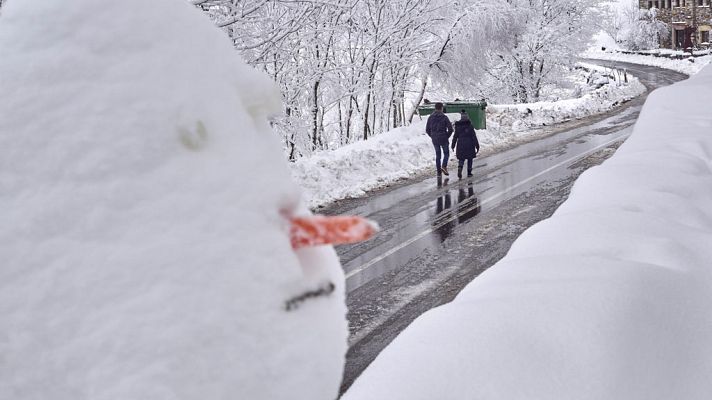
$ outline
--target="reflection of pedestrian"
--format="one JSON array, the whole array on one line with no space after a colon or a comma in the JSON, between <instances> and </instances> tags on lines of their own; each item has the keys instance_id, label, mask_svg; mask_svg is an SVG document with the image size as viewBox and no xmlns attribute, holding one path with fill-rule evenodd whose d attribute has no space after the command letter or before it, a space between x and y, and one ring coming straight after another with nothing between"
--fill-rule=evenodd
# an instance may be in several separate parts
<instances>
[{"instance_id":1,"label":"reflection of pedestrian","mask_svg":"<svg viewBox=\"0 0 712 400\"><path fill-rule=\"evenodd\" d=\"M454 220L452 216L452 202L450 192L448 190L436 199L436 215L433 221L434 226L434 230L439 237L441 242L445 241L450 235L451 237L454 227Z\"/></svg>"},{"instance_id":2,"label":"reflection of pedestrian","mask_svg":"<svg viewBox=\"0 0 712 400\"><path fill-rule=\"evenodd\" d=\"M474 189L471 181L467 186L467 192L466 192L464 187L460 186L458 190L458 203L461 203L467 199L473 196L474 196Z\"/></svg>"},{"instance_id":3,"label":"reflection of pedestrian","mask_svg":"<svg viewBox=\"0 0 712 400\"><path fill-rule=\"evenodd\" d=\"M472 168L473 160L479 151L479 143L473 126L465 110L461 110L461 119L455 123L454 136L453 135L452 149L456 151L456 155L458 159L458 178L462 178L462 170L466 159L467 161L467 176L472 177Z\"/></svg>"},{"instance_id":4,"label":"reflection of pedestrian","mask_svg":"<svg viewBox=\"0 0 712 400\"><path fill-rule=\"evenodd\" d=\"M446 191L443 195L438 197L436 201L436 214L439 214L444 211L450 209L452 205L450 193L449 191Z\"/></svg>"},{"instance_id":5,"label":"reflection of pedestrian","mask_svg":"<svg viewBox=\"0 0 712 400\"><path fill-rule=\"evenodd\" d=\"M453 131L452 125L450 121L443 111L443 103L436 103L434 112L429 117L426 124L426 133L430 136L435 149L436 157L436 172L439 177L441 174L449 175L447 167L449 156L448 144L449 138ZM441 162L441 152L443 157Z\"/></svg>"},{"instance_id":6,"label":"reflection of pedestrian","mask_svg":"<svg viewBox=\"0 0 712 400\"><path fill-rule=\"evenodd\" d=\"M458 222L459 224L463 223L479 214L481 210L481 206L478 199L473 195L475 195L472 181L468 183L466 193L464 187L460 186L458 193Z\"/></svg>"},{"instance_id":7,"label":"reflection of pedestrian","mask_svg":"<svg viewBox=\"0 0 712 400\"><path fill-rule=\"evenodd\" d=\"M443 181L441 176L439 175L437 178L437 187L440 188L444 185L446 186L448 184L449 178L446 177L444 181Z\"/></svg>"}]
</instances>

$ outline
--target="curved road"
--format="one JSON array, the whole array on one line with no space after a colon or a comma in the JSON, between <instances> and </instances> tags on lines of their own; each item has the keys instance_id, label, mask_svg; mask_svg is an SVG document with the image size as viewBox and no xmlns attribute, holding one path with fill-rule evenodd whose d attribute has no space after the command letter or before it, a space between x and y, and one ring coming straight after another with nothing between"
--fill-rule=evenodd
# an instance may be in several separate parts
<instances>
[{"instance_id":1,"label":"curved road","mask_svg":"<svg viewBox=\"0 0 712 400\"><path fill-rule=\"evenodd\" d=\"M462 288L505 255L514 240L531 225L550 216L567 197L575 179L584 171L608 158L630 133L648 92L604 115L564 123L542 129L542 138L475 160L474 177L460 180L453 174L449 180L439 180L432 176L423 176L371 194L366 198L343 201L324 210L325 214L358 214L377 221L383 230L373 241L337 248L347 276L347 297L350 331L349 348L342 386L342 393L387 344L420 314L453 299ZM600 65L625 68L651 90L685 79L685 75L652 67L612 62L590 61Z\"/></svg>"}]
</instances>

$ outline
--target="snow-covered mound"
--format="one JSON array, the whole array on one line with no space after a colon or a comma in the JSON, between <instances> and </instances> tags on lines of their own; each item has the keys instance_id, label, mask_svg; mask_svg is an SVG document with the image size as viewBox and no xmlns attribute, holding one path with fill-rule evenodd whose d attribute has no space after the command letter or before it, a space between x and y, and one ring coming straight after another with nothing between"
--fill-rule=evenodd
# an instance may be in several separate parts
<instances>
[{"instance_id":1,"label":"snow-covered mound","mask_svg":"<svg viewBox=\"0 0 712 400\"><path fill-rule=\"evenodd\" d=\"M712 114L708 111L712 98L712 68L707 68L691 79L651 93L629 140L605 163L584 173L575 184L569 199L551 217L528 230L515 242L507 256L467 286L453 302L422 315L386 348L344 396L344 400L377 399L709 399L712 388L712 267Z\"/></svg>"},{"instance_id":2,"label":"snow-covered mound","mask_svg":"<svg viewBox=\"0 0 712 400\"><path fill-rule=\"evenodd\" d=\"M74 400L89 399L332 399L337 395L346 347L346 328L342 272L332 247L292 252L285 215L307 213L265 116L280 109L279 95L268 80L242 63L224 34L186 1L18 0L5 4L0 22L0 278L0 399Z\"/></svg>"}]
</instances>

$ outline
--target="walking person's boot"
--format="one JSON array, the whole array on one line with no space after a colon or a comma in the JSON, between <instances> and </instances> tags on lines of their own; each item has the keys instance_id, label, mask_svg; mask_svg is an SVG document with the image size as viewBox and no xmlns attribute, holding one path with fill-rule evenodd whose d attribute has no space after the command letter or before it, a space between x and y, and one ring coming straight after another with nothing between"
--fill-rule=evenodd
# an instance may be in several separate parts
<instances>
[{"instance_id":1,"label":"walking person's boot","mask_svg":"<svg viewBox=\"0 0 712 400\"><path fill-rule=\"evenodd\" d=\"M449 174L446 166L443 166L441 169L442 173L446 176L449 176Z\"/></svg>"},{"instance_id":2,"label":"walking person's boot","mask_svg":"<svg viewBox=\"0 0 712 400\"><path fill-rule=\"evenodd\" d=\"M463 168L462 166L458 166L457 175L459 179L462 179L462 172Z\"/></svg>"}]
</instances>

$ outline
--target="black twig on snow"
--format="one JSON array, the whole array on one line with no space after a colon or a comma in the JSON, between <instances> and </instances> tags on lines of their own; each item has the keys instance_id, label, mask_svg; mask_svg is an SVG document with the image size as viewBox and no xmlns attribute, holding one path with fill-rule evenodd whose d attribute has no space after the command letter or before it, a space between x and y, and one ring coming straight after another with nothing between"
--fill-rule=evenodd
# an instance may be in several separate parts
<instances>
[{"instance_id":1,"label":"black twig on snow","mask_svg":"<svg viewBox=\"0 0 712 400\"><path fill-rule=\"evenodd\" d=\"M302 294L292 298L285 302L285 307L286 311L290 311L296 309L300 304L309 299L323 296L327 296L331 294L335 290L335 286L331 281L327 284L318 288L318 289L305 292Z\"/></svg>"}]
</instances>

